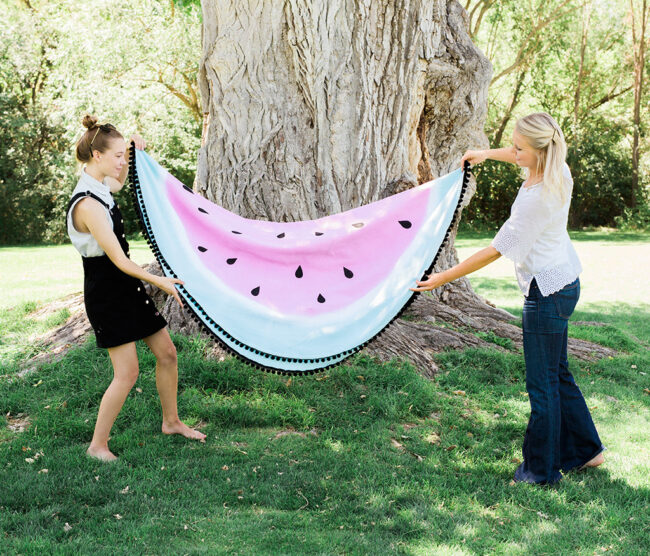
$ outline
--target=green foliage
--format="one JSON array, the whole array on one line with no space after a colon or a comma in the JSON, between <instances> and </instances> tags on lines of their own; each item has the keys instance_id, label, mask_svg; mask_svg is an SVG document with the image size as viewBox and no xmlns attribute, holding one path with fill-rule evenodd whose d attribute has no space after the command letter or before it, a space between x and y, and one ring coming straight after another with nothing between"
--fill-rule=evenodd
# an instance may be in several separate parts
<instances>
[{"instance_id":1,"label":"green foliage","mask_svg":"<svg viewBox=\"0 0 650 556\"><path fill-rule=\"evenodd\" d=\"M65 128L55 119L50 117L39 101L51 65L47 52L51 49L55 36L36 38L38 31L21 18L15 21L1 21L4 32L0 36L0 146L0 222L0 244L59 240L63 239L60 230L49 228L49 223L61 217L67 202L66 166L71 163L67 154L68 146L64 138ZM24 34L24 40L15 40L18 33Z\"/></svg>"},{"instance_id":2,"label":"green foliage","mask_svg":"<svg viewBox=\"0 0 650 556\"><path fill-rule=\"evenodd\" d=\"M650 231L650 200L646 195L646 198L641 200L637 206L632 208L626 208L622 215L615 217L616 226L623 231Z\"/></svg>"},{"instance_id":3,"label":"green foliage","mask_svg":"<svg viewBox=\"0 0 650 556\"><path fill-rule=\"evenodd\" d=\"M506 349L511 350L515 349L514 342L508 338L504 338L495 334L492 330L487 332L479 332L475 335L487 342L495 344L500 346Z\"/></svg>"},{"instance_id":4,"label":"green foliage","mask_svg":"<svg viewBox=\"0 0 650 556\"><path fill-rule=\"evenodd\" d=\"M127 138L136 131L148 141L151 152L183 182L192 184L201 128L201 110L197 84L198 62L200 55L200 4L194 1L166 2L151 0L134 3L123 0L95 2L92 10L80 9L79 4L70 0L53 2L13 2L0 12L0 116L0 232L0 244L48 242L59 243L66 240L64 216L70 193L76 184L79 169L73 157L74 144L82 132L81 119L85 113L96 114L101 121L114 123ZM124 192L117 198L125 212L126 229L132 234L138 230L130 199Z\"/></svg>"},{"instance_id":5,"label":"green foliage","mask_svg":"<svg viewBox=\"0 0 650 556\"><path fill-rule=\"evenodd\" d=\"M621 145L624 140L626 129L607 120L592 118L588 125L583 125L581 133L569 146L567 161L572 171L574 182L574 188L570 220L571 227L594 226L610 226L615 224L615 217L623 213L632 200L632 164L629 153L623 152Z\"/></svg>"},{"instance_id":6,"label":"green foliage","mask_svg":"<svg viewBox=\"0 0 650 556\"><path fill-rule=\"evenodd\" d=\"M516 196L522 181L520 169L513 165L490 161L486 162L473 168L473 172L476 178L477 190L469 205L463 211L463 216L461 222L462 229L469 230L496 231L509 216L511 206Z\"/></svg>"},{"instance_id":7,"label":"green foliage","mask_svg":"<svg viewBox=\"0 0 650 556\"><path fill-rule=\"evenodd\" d=\"M558 1L535 0L528 3L514 2L484 2L476 0L467 2L475 41L493 62L495 79L490 87L486 129L493 148L511 145L511 136L516 119L534 111L545 111L553 115L563 129L569 148L568 162L574 177L574 194L569 223L571 227L629 225L629 229L643 229L648 199L646 173L650 164L647 134L641 135L641 183L636 195L639 206L633 209L631 139L633 70L629 6L616 0ZM520 183L516 170L502 163L488 164L477 170L478 190L470 205L463 213L464 229L495 230L508 217L509 208ZM645 128L647 110L642 109L642 133Z\"/></svg>"},{"instance_id":8,"label":"green foliage","mask_svg":"<svg viewBox=\"0 0 650 556\"><path fill-rule=\"evenodd\" d=\"M71 162L66 153L68 146L63 138L64 130L60 125L50 123L45 116L18 96L3 88L0 83L0 143L3 147L0 151L0 225L0 244L34 243L43 241L58 242L63 241L64 231L62 225L52 225L53 222L62 222L70 191L70 177L66 175L65 168Z\"/></svg>"}]
</instances>

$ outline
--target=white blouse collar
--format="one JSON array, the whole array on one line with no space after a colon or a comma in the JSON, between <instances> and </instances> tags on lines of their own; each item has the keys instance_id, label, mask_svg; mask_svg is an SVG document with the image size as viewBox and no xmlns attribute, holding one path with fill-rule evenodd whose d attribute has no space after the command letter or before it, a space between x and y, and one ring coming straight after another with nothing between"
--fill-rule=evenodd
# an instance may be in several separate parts
<instances>
[{"instance_id":1,"label":"white blouse collar","mask_svg":"<svg viewBox=\"0 0 650 556\"><path fill-rule=\"evenodd\" d=\"M110 191L110 187L94 178L86 172L84 167L81 172L80 181L83 185L85 189L95 194L107 204L111 207L114 202Z\"/></svg>"}]
</instances>

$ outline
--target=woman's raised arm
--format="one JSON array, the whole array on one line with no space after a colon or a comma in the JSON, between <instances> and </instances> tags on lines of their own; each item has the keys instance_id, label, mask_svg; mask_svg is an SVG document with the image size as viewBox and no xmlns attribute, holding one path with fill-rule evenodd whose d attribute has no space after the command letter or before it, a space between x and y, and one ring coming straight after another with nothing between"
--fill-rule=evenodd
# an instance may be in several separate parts
<instances>
[{"instance_id":1,"label":"woman's raised arm","mask_svg":"<svg viewBox=\"0 0 650 556\"><path fill-rule=\"evenodd\" d=\"M505 148L480 150L470 150L466 151L461 160L461 169L464 165L464 161L468 161L472 165L480 164L481 163L488 159L506 162L514 164L516 163L515 152L514 147L509 147Z\"/></svg>"}]
</instances>

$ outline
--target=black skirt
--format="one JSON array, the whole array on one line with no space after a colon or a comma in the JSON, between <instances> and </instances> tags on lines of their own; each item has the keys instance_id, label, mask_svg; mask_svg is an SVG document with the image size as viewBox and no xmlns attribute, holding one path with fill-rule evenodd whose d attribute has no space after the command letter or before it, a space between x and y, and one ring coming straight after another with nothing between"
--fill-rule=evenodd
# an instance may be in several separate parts
<instances>
[{"instance_id":1,"label":"black skirt","mask_svg":"<svg viewBox=\"0 0 650 556\"><path fill-rule=\"evenodd\" d=\"M84 258L84 300L88 318L95 333L97 346L103 348L110 348L145 338L159 331L168 324L156 308L152 300L147 294L141 281L124 273L117 268L105 254L104 256Z\"/></svg>"},{"instance_id":2,"label":"black skirt","mask_svg":"<svg viewBox=\"0 0 650 556\"><path fill-rule=\"evenodd\" d=\"M145 338L159 331L168 324L156 308L153 302L146 292L143 282L124 273L105 255L96 257L82 257L84 272L84 301L88 318L95 333L97 346L103 348L111 348ZM125 254L129 257L129 247L125 238L123 219L117 203L111 210L101 199L89 192L76 194L70 201L68 211L80 197L90 196L105 206L109 211L113 224L113 230Z\"/></svg>"}]
</instances>

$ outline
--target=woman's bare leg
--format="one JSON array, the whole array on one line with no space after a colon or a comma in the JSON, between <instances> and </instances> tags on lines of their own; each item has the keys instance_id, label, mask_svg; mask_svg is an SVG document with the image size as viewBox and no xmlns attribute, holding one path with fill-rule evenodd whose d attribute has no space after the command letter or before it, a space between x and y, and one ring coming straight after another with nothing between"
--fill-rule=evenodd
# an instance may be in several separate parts
<instances>
[{"instance_id":1,"label":"woman's bare leg","mask_svg":"<svg viewBox=\"0 0 650 556\"><path fill-rule=\"evenodd\" d=\"M166 328L144 339L144 340L156 357L156 383L162 407L162 432L166 434L180 434L188 438L204 442L205 438L204 434L189 427L180 421L177 410L177 395L178 373L176 350Z\"/></svg>"},{"instance_id":2,"label":"woman's bare leg","mask_svg":"<svg viewBox=\"0 0 650 556\"><path fill-rule=\"evenodd\" d=\"M112 461L118 458L108 449L108 440L112 426L124 403L129 392L137 380L139 370L135 342L107 349L113 366L114 376L102 399L92 440L87 452L91 456L104 461Z\"/></svg>"}]
</instances>

